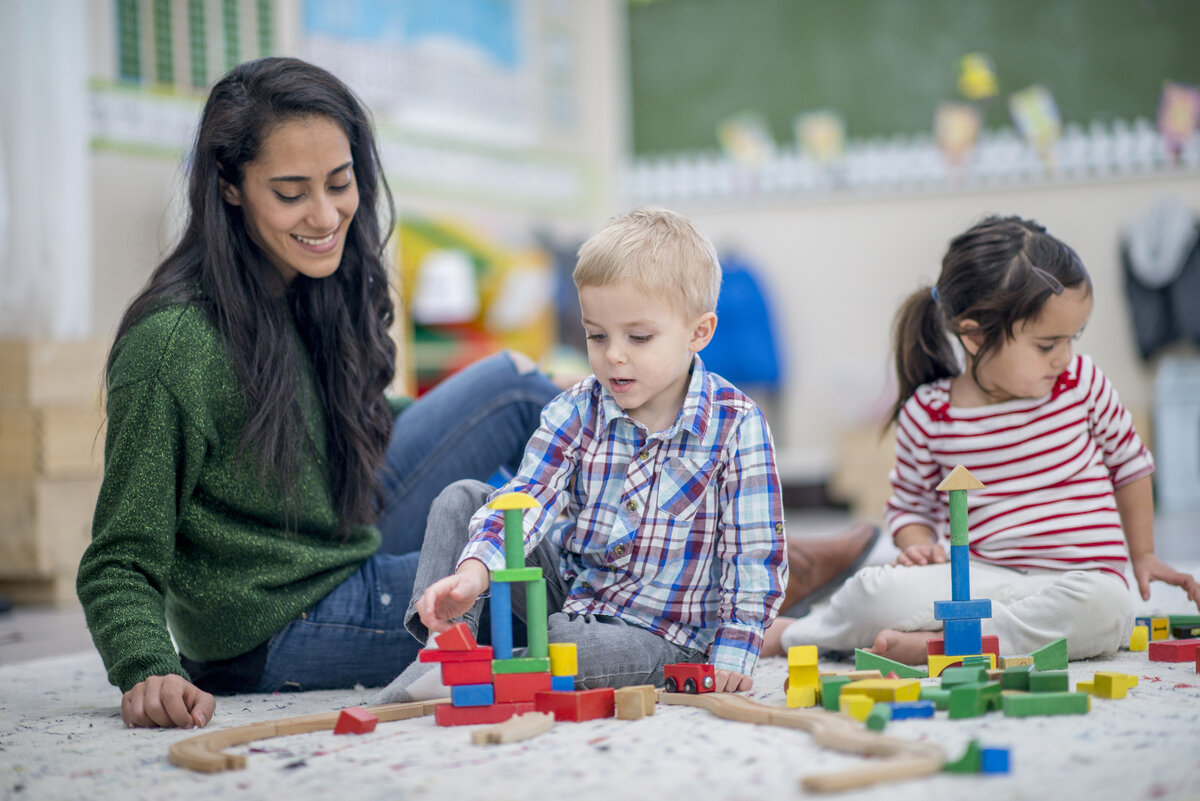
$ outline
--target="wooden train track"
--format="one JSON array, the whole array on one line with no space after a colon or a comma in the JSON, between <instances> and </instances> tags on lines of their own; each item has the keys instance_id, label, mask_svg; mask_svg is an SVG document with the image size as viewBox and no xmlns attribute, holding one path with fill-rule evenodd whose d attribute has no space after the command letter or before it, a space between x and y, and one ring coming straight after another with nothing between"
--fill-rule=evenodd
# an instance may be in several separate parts
<instances>
[{"instance_id":1,"label":"wooden train track","mask_svg":"<svg viewBox=\"0 0 1200 801\"><path fill-rule=\"evenodd\" d=\"M879 783L923 776L939 772L947 759L944 750L936 744L903 740L867 730L861 723L846 715L820 709L793 709L766 705L731 693L709 693L694 695L659 691L659 702L668 705L684 705L702 708L717 716L728 720L800 729L810 733L818 745L843 752L882 757L879 761L847 770L804 777L801 781L802 789L815 792L837 791L867 786Z\"/></svg>"},{"instance_id":2,"label":"wooden train track","mask_svg":"<svg viewBox=\"0 0 1200 801\"><path fill-rule=\"evenodd\" d=\"M240 769L246 767L246 756L226 753L223 749L264 739L325 730L333 730L340 715L339 711L313 714L257 723L205 733L176 742L169 747L168 760L176 766L200 772L217 772ZM409 719L430 715L439 704L448 703L449 699L390 704L369 707L365 708L383 722Z\"/></svg>"}]
</instances>

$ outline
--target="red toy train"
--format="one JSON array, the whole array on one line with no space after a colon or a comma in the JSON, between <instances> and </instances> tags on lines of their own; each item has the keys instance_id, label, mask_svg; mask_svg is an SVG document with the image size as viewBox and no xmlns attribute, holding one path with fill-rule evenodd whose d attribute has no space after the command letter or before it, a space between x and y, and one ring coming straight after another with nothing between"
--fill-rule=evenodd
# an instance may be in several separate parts
<instances>
[{"instance_id":1,"label":"red toy train","mask_svg":"<svg viewBox=\"0 0 1200 801\"><path fill-rule=\"evenodd\" d=\"M713 665L709 664L683 663L677 663L664 666L665 688L667 692L683 692L691 694L712 692L715 687L715 671Z\"/></svg>"}]
</instances>

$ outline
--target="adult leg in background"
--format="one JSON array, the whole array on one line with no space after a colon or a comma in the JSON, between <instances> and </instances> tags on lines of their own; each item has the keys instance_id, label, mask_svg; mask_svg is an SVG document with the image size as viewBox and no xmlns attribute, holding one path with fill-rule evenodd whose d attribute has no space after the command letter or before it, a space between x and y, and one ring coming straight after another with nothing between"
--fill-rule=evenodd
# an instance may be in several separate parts
<instances>
[{"instance_id":1,"label":"adult leg in background","mask_svg":"<svg viewBox=\"0 0 1200 801\"><path fill-rule=\"evenodd\" d=\"M506 352L483 359L451 376L403 411L396 420L382 476L386 502L377 524L383 537L381 552L402 554L420 550L425 536L426 521L432 501L449 483L461 479L486 480L502 467L517 470L526 444L537 427L542 409L560 390L549 377L531 366L525 358Z\"/></svg>"}]
</instances>

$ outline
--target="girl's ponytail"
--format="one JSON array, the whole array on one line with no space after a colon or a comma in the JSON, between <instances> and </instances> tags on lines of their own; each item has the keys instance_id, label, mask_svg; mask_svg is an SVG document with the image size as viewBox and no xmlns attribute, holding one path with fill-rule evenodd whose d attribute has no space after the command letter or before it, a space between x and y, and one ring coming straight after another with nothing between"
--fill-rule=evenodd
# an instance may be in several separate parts
<instances>
[{"instance_id":1,"label":"girl's ponytail","mask_svg":"<svg viewBox=\"0 0 1200 801\"><path fill-rule=\"evenodd\" d=\"M937 288L917 290L905 300L896 315L893 325L893 347L898 389L898 395L889 415L888 424L894 423L907 400L919 386L940 378L956 376L960 370L957 359L946 332L942 310L936 296Z\"/></svg>"}]
</instances>

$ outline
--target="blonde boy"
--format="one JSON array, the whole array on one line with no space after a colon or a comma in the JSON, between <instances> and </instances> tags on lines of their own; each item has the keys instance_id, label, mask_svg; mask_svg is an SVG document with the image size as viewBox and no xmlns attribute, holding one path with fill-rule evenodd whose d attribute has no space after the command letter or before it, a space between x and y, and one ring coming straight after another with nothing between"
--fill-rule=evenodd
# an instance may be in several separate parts
<instances>
[{"instance_id":1,"label":"blonde boy","mask_svg":"<svg viewBox=\"0 0 1200 801\"><path fill-rule=\"evenodd\" d=\"M712 662L717 669L717 691L750 690L765 628L777 613L787 581L782 502L769 430L760 409L740 391L705 368L698 355L714 335L721 271L713 245L686 218L667 210L642 209L615 218L580 248L575 274L592 375L548 404L516 475L500 492L525 491L540 503L525 515L527 563L541 567L547 579L550 641L578 643L578 686L591 687L663 682L663 665L679 662ZM490 570L504 567L501 516L485 507L490 487L474 480L454 483L434 502L406 622L410 631L422 641L461 617L477 632ZM424 694L412 688L425 666L417 663L375 700L405 700ZM514 612L523 618L523 600L513 595Z\"/></svg>"}]
</instances>

